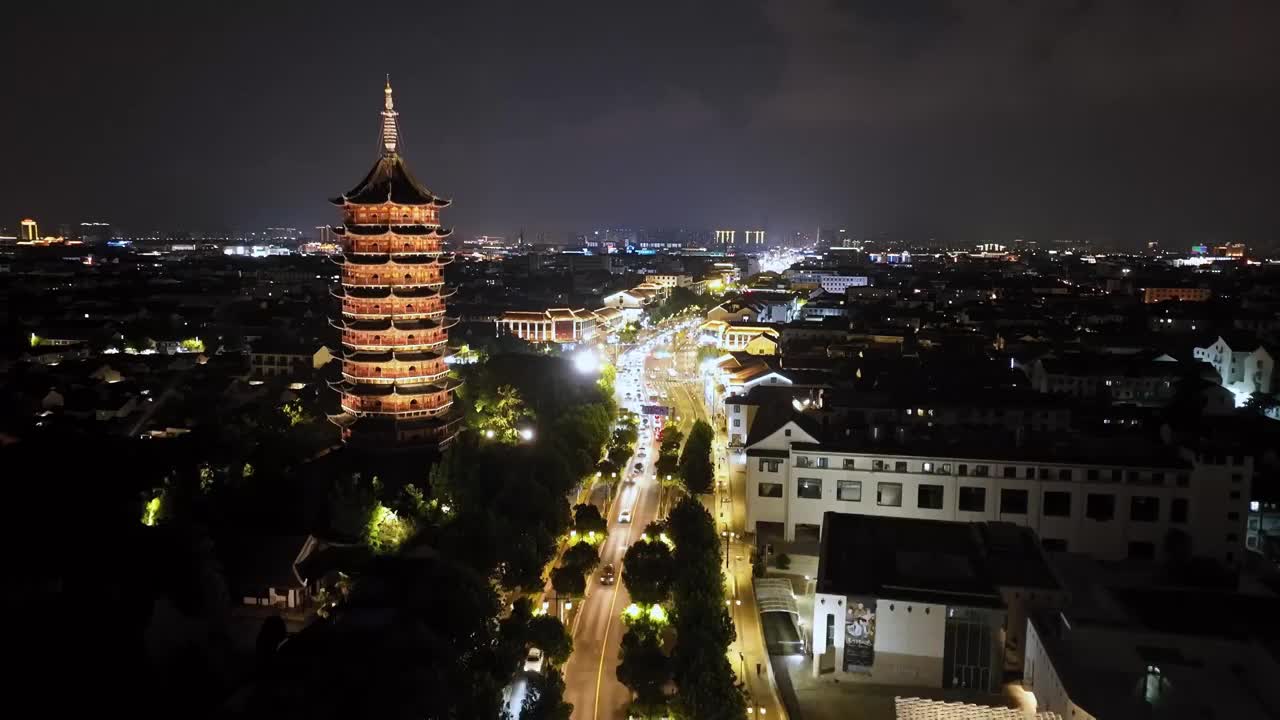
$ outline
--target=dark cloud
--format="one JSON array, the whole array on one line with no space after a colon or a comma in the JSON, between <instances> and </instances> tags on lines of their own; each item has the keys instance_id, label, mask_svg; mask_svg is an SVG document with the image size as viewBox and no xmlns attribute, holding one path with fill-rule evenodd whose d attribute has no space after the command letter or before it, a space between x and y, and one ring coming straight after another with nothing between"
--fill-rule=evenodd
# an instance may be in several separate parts
<instances>
[{"instance_id":1,"label":"dark cloud","mask_svg":"<svg viewBox=\"0 0 1280 720\"><path fill-rule=\"evenodd\" d=\"M1280 189L1274 128L1280 121L1280 76L1272 48L1280 5L1269 0L1083 1L804 0L605 3L567 2L380 3L366 7L351 2L27 4L17 10L6 45L16 62L0 66L9 106L0 120L0 227L27 213L69 221L102 216L131 228L311 225L333 220L323 199L355 182L373 158L382 73L391 72L411 163L429 185L458 199L449 216L462 232L506 232L515 227L564 229L599 223L770 224L775 231L839 222L859 230L945 237L1086 235L1131 240L1159 235L1269 238L1279 229L1268 204Z\"/></svg>"}]
</instances>

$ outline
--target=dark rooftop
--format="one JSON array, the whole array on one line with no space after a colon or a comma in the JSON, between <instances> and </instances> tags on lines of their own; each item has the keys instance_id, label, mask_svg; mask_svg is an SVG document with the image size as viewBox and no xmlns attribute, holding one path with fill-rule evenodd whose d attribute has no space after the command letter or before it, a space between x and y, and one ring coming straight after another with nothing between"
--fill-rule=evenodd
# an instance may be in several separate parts
<instances>
[{"instance_id":1,"label":"dark rooftop","mask_svg":"<svg viewBox=\"0 0 1280 720\"><path fill-rule=\"evenodd\" d=\"M964 523L829 512L824 514L817 584L817 592L983 607L1003 607L998 588L1005 586L1058 588L1058 584L1039 549L1031 531L1004 523Z\"/></svg>"}]
</instances>

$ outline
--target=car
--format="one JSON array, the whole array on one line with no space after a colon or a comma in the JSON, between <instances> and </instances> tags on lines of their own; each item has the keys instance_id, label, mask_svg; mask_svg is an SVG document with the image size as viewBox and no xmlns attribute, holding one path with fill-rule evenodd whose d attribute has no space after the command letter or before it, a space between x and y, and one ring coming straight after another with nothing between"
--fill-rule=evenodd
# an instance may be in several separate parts
<instances>
[{"instance_id":1,"label":"car","mask_svg":"<svg viewBox=\"0 0 1280 720\"><path fill-rule=\"evenodd\" d=\"M524 672L541 673L544 662L544 655L542 650L536 647L531 647L528 652L524 664Z\"/></svg>"},{"instance_id":2,"label":"car","mask_svg":"<svg viewBox=\"0 0 1280 720\"><path fill-rule=\"evenodd\" d=\"M614 584L616 576L615 568L613 564L606 564L601 571L600 576L600 581L602 585L610 585Z\"/></svg>"},{"instance_id":3,"label":"car","mask_svg":"<svg viewBox=\"0 0 1280 720\"><path fill-rule=\"evenodd\" d=\"M634 470L638 472L643 470L643 466L644 467L643 463L636 463L633 467Z\"/></svg>"},{"instance_id":4,"label":"car","mask_svg":"<svg viewBox=\"0 0 1280 720\"><path fill-rule=\"evenodd\" d=\"M630 523L632 519L632 509L624 509L619 513L618 520L619 523Z\"/></svg>"}]
</instances>

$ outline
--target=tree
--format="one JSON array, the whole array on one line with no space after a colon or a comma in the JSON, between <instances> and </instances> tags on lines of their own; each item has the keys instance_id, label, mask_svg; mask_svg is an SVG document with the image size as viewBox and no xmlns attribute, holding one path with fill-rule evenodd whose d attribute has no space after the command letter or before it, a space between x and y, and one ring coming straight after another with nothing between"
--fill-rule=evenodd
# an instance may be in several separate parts
<instances>
[{"instance_id":1,"label":"tree","mask_svg":"<svg viewBox=\"0 0 1280 720\"><path fill-rule=\"evenodd\" d=\"M1269 411L1280 405L1280 399L1272 395L1261 392L1253 392L1246 401L1245 408L1251 412L1260 415L1264 415Z\"/></svg>"},{"instance_id":2,"label":"tree","mask_svg":"<svg viewBox=\"0 0 1280 720\"><path fill-rule=\"evenodd\" d=\"M629 630L622 638L616 675L619 682L628 687L634 694L637 702L643 706L651 706L665 703L666 699L664 688L671 679L671 667L669 658L662 652L660 639L654 635L643 636Z\"/></svg>"},{"instance_id":3,"label":"tree","mask_svg":"<svg viewBox=\"0 0 1280 720\"><path fill-rule=\"evenodd\" d=\"M553 589L561 596L582 596L586 587L584 574L576 568L562 566L551 570L551 581Z\"/></svg>"},{"instance_id":4,"label":"tree","mask_svg":"<svg viewBox=\"0 0 1280 720\"><path fill-rule=\"evenodd\" d=\"M563 566L578 570L582 574L589 573L597 567L600 561L599 554L594 546L585 541L579 541L570 547L563 556Z\"/></svg>"},{"instance_id":5,"label":"tree","mask_svg":"<svg viewBox=\"0 0 1280 720\"><path fill-rule=\"evenodd\" d=\"M567 629L559 619L552 615L539 615L529 620L528 625L527 638L529 643L543 650L547 658L557 665L565 663L573 650L573 640Z\"/></svg>"},{"instance_id":6,"label":"tree","mask_svg":"<svg viewBox=\"0 0 1280 720\"><path fill-rule=\"evenodd\" d=\"M596 506L588 503L573 506L574 528L581 536L591 532L603 533L607 531L607 523Z\"/></svg>"},{"instance_id":7,"label":"tree","mask_svg":"<svg viewBox=\"0 0 1280 720\"><path fill-rule=\"evenodd\" d=\"M510 385L501 385L493 395L483 394L476 398L474 405L473 427L484 437L508 444L515 444L519 439L518 432L521 421L527 417L528 412L522 397L516 388Z\"/></svg>"},{"instance_id":8,"label":"tree","mask_svg":"<svg viewBox=\"0 0 1280 720\"><path fill-rule=\"evenodd\" d=\"M565 686L562 675L556 668L547 668L541 673L529 677L527 693L521 708L520 719L525 720L570 720L574 706L563 701Z\"/></svg>"},{"instance_id":9,"label":"tree","mask_svg":"<svg viewBox=\"0 0 1280 720\"><path fill-rule=\"evenodd\" d=\"M642 540L632 544L624 555L622 578L632 599L640 605L664 604L669 598L675 569L672 554L667 545L654 537L647 541Z\"/></svg>"},{"instance_id":10,"label":"tree","mask_svg":"<svg viewBox=\"0 0 1280 720\"><path fill-rule=\"evenodd\" d=\"M364 538L375 508L378 503L377 496L380 490L380 484L376 477L369 483L363 481L359 473L354 473L348 476L334 478L328 496L329 527L340 536L349 539Z\"/></svg>"}]
</instances>

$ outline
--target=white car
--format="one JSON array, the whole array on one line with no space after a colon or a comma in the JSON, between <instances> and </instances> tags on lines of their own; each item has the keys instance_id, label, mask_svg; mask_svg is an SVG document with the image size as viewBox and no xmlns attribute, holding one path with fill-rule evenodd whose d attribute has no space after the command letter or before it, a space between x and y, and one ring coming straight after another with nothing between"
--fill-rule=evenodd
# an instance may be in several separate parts
<instances>
[{"instance_id":1,"label":"white car","mask_svg":"<svg viewBox=\"0 0 1280 720\"><path fill-rule=\"evenodd\" d=\"M618 520L619 523L630 523L632 519L632 509L624 509L619 513Z\"/></svg>"},{"instance_id":2,"label":"white car","mask_svg":"<svg viewBox=\"0 0 1280 720\"><path fill-rule=\"evenodd\" d=\"M530 647L524 663L524 672L541 673L544 662L544 654L538 647Z\"/></svg>"}]
</instances>

